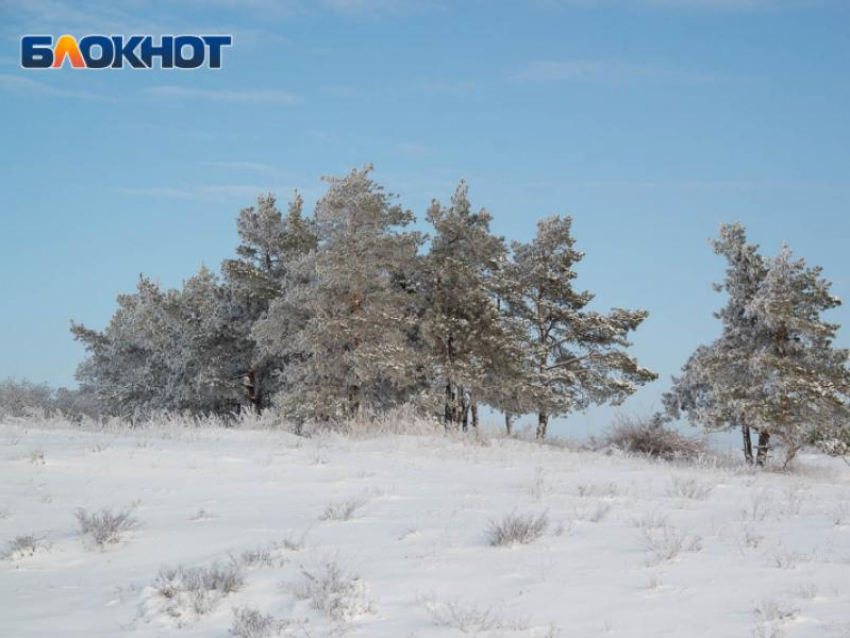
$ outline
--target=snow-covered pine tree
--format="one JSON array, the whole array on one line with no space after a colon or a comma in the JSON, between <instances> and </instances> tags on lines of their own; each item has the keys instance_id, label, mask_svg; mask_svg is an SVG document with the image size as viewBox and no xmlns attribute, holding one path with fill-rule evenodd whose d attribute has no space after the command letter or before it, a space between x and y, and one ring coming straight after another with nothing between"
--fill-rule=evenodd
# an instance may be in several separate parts
<instances>
[{"instance_id":1,"label":"snow-covered pine tree","mask_svg":"<svg viewBox=\"0 0 850 638\"><path fill-rule=\"evenodd\" d=\"M226 310L227 290L222 287L214 273L202 266L196 275L185 281L180 289L167 291L165 295L166 325L154 355L163 361L167 374L164 392L166 408L177 411L189 411L196 414L235 412L243 401L238 364L240 335Z\"/></svg>"},{"instance_id":2,"label":"snow-covered pine tree","mask_svg":"<svg viewBox=\"0 0 850 638\"><path fill-rule=\"evenodd\" d=\"M371 166L344 176L325 178L329 190L317 203L315 217L319 248L291 262L283 297L273 302L266 316L256 324L253 334L264 354L292 359L283 371L285 383L276 400L283 413L296 419L333 419L356 415L362 409L382 409L405 400L421 364L411 346L410 333L415 327L416 296L406 284L414 272L422 239L418 233L404 230L413 220L412 213L392 203L392 197L370 178Z\"/></svg>"},{"instance_id":3,"label":"snow-covered pine tree","mask_svg":"<svg viewBox=\"0 0 850 638\"><path fill-rule=\"evenodd\" d=\"M710 240L715 253L724 257L727 265L723 283L714 285L715 291L728 293L727 304L714 315L723 323L720 337L711 344L699 347L687 361L678 377L674 377L671 390L663 397L669 415L677 418L684 413L691 422L711 431L720 431L740 427L742 434L743 452L747 462L754 463L750 430L758 431L751 406L764 401L763 387L752 382L749 362L755 350L757 325L748 309L767 274L767 266L756 245L748 243L745 228L738 223L721 225L719 238ZM759 464L763 464L768 442L765 434L759 442Z\"/></svg>"},{"instance_id":4,"label":"snow-covered pine tree","mask_svg":"<svg viewBox=\"0 0 850 638\"><path fill-rule=\"evenodd\" d=\"M839 325L823 321L821 314L840 305L841 301L830 292L831 283L822 277L821 267L809 267L803 259L794 260L790 249L785 245L779 255L768 263L768 273L747 309L757 327L755 349L749 363L752 379L764 385L764 399L750 406L761 434L778 437L786 449L785 466L791 461L802 446L818 441L827 449L831 448L830 438L835 438L834 425L841 422L850 428L850 350L837 348L833 346Z\"/></svg>"},{"instance_id":5,"label":"snow-covered pine tree","mask_svg":"<svg viewBox=\"0 0 850 638\"><path fill-rule=\"evenodd\" d=\"M162 291L158 285L146 278L140 278L136 293L118 296L119 308L104 331L98 332L72 323L72 333L86 346L90 356L78 369L78 378L84 388L94 394L107 413L127 416L145 414L160 410L189 411L194 413L231 412L238 406L239 387L235 379L233 366L235 341L231 326L220 313L222 292L214 274L202 266L197 275L185 282L182 289Z\"/></svg>"},{"instance_id":6,"label":"snow-covered pine tree","mask_svg":"<svg viewBox=\"0 0 850 638\"><path fill-rule=\"evenodd\" d=\"M571 230L572 218L555 216L540 220L536 237L529 243L512 242L513 260L505 270L503 289L512 317L523 326L529 382L525 389L538 415L537 437L545 438L550 418L601 403L620 403L634 392L637 386L657 378L656 374L638 364L637 360L627 354L627 336L645 320L649 313L617 308L606 314L586 310L593 296L590 292L574 290L575 264L583 258L583 253L575 249Z\"/></svg>"},{"instance_id":7,"label":"snow-covered pine tree","mask_svg":"<svg viewBox=\"0 0 850 638\"><path fill-rule=\"evenodd\" d=\"M435 233L424 261L423 276L426 299L421 332L432 363L434 383L444 392L443 415L446 427L466 426L471 412L474 426L477 420L477 403L493 398L496 371L509 365L512 353L516 359L519 353L510 350L512 343L497 302L498 274L506 259L507 250L503 239L492 234L489 227L492 217L484 208L474 213L468 197L468 186L461 180L447 208L434 199L427 213L427 220L434 227Z\"/></svg>"},{"instance_id":8,"label":"snow-covered pine tree","mask_svg":"<svg viewBox=\"0 0 850 638\"><path fill-rule=\"evenodd\" d=\"M165 408L164 393L166 374L164 363L157 355L159 349L157 341L166 331L166 318L164 308L164 295L156 283L140 275L136 293L118 295L118 308L102 333L72 322L71 330L76 340L81 341L90 356L78 367L76 376L82 387L95 397L106 413L123 416L132 416L138 413Z\"/></svg>"},{"instance_id":9,"label":"snow-covered pine tree","mask_svg":"<svg viewBox=\"0 0 850 638\"><path fill-rule=\"evenodd\" d=\"M729 293L729 299L725 308L715 315L723 321L723 330L719 339L707 346L701 346L691 357L664 400L673 417L684 411L690 421L711 430L741 426L744 433L744 453L748 461L753 461L748 430L754 429L760 435L755 463L762 466L767 458L770 439L774 435L786 448L785 464L789 463L803 444L814 443L832 453L842 453L842 441L848 440L847 424L850 419L850 351L832 347L839 326L822 321L821 313L839 305L840 301L830 293L830 283L821 277L821 268L808 268L803 260L792 261L790 251L785 247L775 259L765 259L758 255L757 247L747 243L744 229L738 224L722 225L720 239L714 242L715 252L724 255L728 262L725 283L716 287Z\"/></svg>"},{"instance_id":10,"label":"snow-covered pine tree","mask_svg":"<svg viewBox=\"0 0 850 638\"><path fill-rule=\"evenodd\" d=\"M317 239L312 221L303 217L303 201L297 191L285 217L278 209L273 195L259 196L256 207L243 208L237 219L237 230L242 243L236 249L239 258L226 260L222 263L224 286L221 312L232 327L235 339L233 369L248 380L247 399L258 409L267 406L274 392L279 390L280 375L275 374L287 364L284 358L265 355L258 348L251 334L254 324L264 315L272 301L282 296L288 270L287 264L316 249Z\"/></svg>"}]
</instances>

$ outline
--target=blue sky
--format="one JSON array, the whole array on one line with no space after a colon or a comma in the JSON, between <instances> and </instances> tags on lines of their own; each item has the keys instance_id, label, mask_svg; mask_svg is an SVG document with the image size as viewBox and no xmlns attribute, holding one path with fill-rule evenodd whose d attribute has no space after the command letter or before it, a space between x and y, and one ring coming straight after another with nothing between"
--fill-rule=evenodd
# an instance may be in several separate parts
<instances>
[{"instance_id":1,"label":"blue sky","mask_svg":"<svg viewBox=\"0 0 850 638\"><path fill-rule=\"evenodd\" d=\"M706 243L722 221L741 221L765 251L773 254L786 239L799 254L824 267L837 295L850 300L850 116L850 3L839 0L571 0L505 1L329 0L325 2L211 0L72 2L68 0L0 0L0 193L0 378L10 375L69 385L83 352L67 333L70 318L101 328L113 310L116 293L132 289L141 271L173 287L203 264L213 267L234 251L236 212L270 189L284 201L296 186L311 204L321 192L319 176L374 162L378 178L421 218L431 197L446 199L461 176L470 182L473 202L491 209L497 233L527 241L543 215L572 214L578 244L587 254L577 282L597 293L596 307L643 307L653 314L634 338L634 352L663 379L640 391L621 410L641 412L655 410L668 380L697 344L711 340L719 329L711 314L723 301L709 286L722 276L723 265ZM19 67L19 39L25 34L233 33L235 46L225 51L223 70L25 71ZM580 435L607 424L614 411L603 407L558 424L556 432ZM829 319L849 325L850 311L842 307ZM839 344L850 345L850 325Z\"/></svg>"}]
</instances>

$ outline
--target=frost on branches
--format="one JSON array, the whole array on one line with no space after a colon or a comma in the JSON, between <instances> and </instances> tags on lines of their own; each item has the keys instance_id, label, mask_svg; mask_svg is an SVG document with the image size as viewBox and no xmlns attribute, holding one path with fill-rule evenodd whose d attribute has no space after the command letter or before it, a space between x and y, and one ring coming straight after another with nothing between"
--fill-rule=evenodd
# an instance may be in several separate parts
<instances>
[{"instance_id":1,"label":"frost on branches","mask_svg":"<svg viewBox=\"0 0 850 638\"><path fill-rule=\"evenodd\" d=\"M726 280L716 288L729 294L727 304L716 316L722 321L722 335L713 343L696 349L664 400L671 415L685 414L691 422L713 430L741 427L746 460L764 465L772 436L784 446L786 466L803 446L813 443L830 454L846 454L850 413L850 351L833 347L839 326L823 321L822 313L838 306L842 302L830 292L831 283L822 277L820 267L809 267L803 259L795 259L786 245L774 259L760 256L757 246L748 244L744 228L738 224L721 226L720 239L713 241L715 252L727 258ZM758 434L757 452L754 460L749 436L752 430Z\"/></svg>"},{"instance_id":2,"label":"frost on branches","mask_svg":"<svg viewBox=\"0 0 850 638\"><path fill-rule=\"evenodd\" d=\"M434 231L425 251L426 237L410 228L415 219L374 181L369 166L340 177L326 178L327 192L318 200L312 219L304 216L302 199L296 194L284 216L272 195L260 196L256 205L238 213L236 258L223 261L221 278L204 268L179 289L163 290L149 278L141 277L136 292L118 297L119 309L102 332L75 325L71 329L90 354L77 376L105 413L132 417L166 409L201 414L272 408L296 423L345 419L408 404L454 428L477 427L479 405L488 405L505 413L509 431L514 416L536 413L539 437L545 437L549 419L604 402L619 403L656 376L628 355L628 336L648 317L646 311L617 309L604 313L588 309L593 294L573 290L574 265L583 255L574 249L570 218L550 218L539 223L537 236L530 244L508 243L490 231L491 213L471 207L467 185L462 181L446 206L434 200L425 217Z\"/></svg>"},{"instance_id":3,"label":"frost on branches","mask_svg":"<svg viewBox=\"0 0 850 638\"><path fill-rule=\"evenodd\" d=\"M585 256L574 248L570 217L550 217L539 222L537 236L528 244L513 242L514 260L506 268L502 289L510 316L520 328L521 348L525 362L522 383L527 397L538 417L537 437L546 435L549 418L585 408L591 404L611 402L617 404L632 394L638 386L657 378L656 374L643 367L626 352L628 335L648 317L647 311L617 308L606 314L586 309L594 295L587 291L577 291L572 287L576 274L572 267Z\"/></svg>"}]
</instances>

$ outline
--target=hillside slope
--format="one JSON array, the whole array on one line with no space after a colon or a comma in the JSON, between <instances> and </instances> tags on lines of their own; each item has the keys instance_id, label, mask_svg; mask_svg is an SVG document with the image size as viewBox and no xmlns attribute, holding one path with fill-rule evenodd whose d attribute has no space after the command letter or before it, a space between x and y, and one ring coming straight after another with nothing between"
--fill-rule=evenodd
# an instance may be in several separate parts
<instances>
[{"instance_id":1,"label":"hillside slope","mask_svg":"<svg viewBox=\"0 0 850 638\"><path fill-rule=\"evenodd\" d=\"M329 436L308 439L271 431L160 429L109 433L11 424L0 426L0 543L33 534L36 542L0 560L0 635L13 637L206 636L303 636L347 635L392 638L471 635L517 637L850 637L850 471L839 463L806 456L793 474L753 472L729 462L712 467L676 466L620 456L575 451L502 438L464 441L440 436L398 436L355 439ZM80 533L74 509L96 510L132 508L139 525L102 548ZM540 537L527 544L491 547L488 529L506 515L544 515L549 521ZM240 586L223 586L214 572L191 571L216 564Z\"/></svg>"}]
</instances>

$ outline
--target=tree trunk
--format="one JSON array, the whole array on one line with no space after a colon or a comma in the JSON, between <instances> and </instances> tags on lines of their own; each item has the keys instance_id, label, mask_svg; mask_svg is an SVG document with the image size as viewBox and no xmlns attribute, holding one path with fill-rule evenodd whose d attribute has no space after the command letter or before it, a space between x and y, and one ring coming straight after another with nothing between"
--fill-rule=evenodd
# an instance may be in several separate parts
<instances>
[{"instance_id":1,"label":"tree trunk","mask_svg":"<svg viewBox=\"0 0 850 638\"><path fill-rule=\"evenodd\" d=\"M459 416L458 421L462 423L462 429L464 433L468 430L469 422L469 405L467 399L465 390L461 387L459 394L460 399L458 408L459 410Z\"/></svg>"},{"instance_id":2,"label":"tree trunk","mask_svg":"<svg viewBox=\"0 0 850 638\"><path fill-rule=\"evenodd\" d=\"M245 376L243 383L246 393L248 399L258 414L260 411L260 397L255 370L251 367Z\"/></svg>"},{"instance_id":3,"label":"tree trunk","mask_svg":"<svg viewBox=\"0 0 850 638\"><path fill-rule=\"evenodd\" d=\"M359 413L360 409L360 386L355 384L349 386L349 406L350 416L355 416Z\"/></svg>"},{"instance_id":4,"label":"tree trunk","mask_svg":"<svg viewBox=\"0 0 850 638\"><path fill-rule=\"evenodd\" d=\"M471 412L471 422L472 428L477 429L479 424L479 415L477 402L475 400L471 400L470 408Z\"/></svg>"},{"instance_id":5,"label":"tree trunk","mask_svg":"<svg viewBox=\"0 0 850 638\"><path fill-rule=\"evenodd\" d=\"M538 414L538 424L536 434L536 438L541 440L545 438L547 430L548 425L548 421L549 415L543 411Z\"/></svg>"},{"instance_id":6,"label":"tree trunk","mask_svg":"<svg viewBox=\"0 0 850 638\"><path fill-rule=\"evenodd\" d=\"M785 442L786 448L785 460L783 466L783 470L787 470L788 466L793 460L796 456L799 449L799 447L793 443Z\"/></svg>"},{"instance_id":7,"label":"tree trunk","mask_svg":"<svg viewBox=\"0 0 850 638\"><path fill-rule=\"evenodd\" d=\"M509 412L505 412L505 422L506 432L508 436L512 436L513 426L513 418L514 418L513 414Z\"/></svg>"},{"instance_id":8,"label":"tree trunk","mask_svg":"<svg viewBox=\"0 0 850 638\"><path fill-rule=\"evenodd\" d=\"M754 462L750 429L748 426L743 426L741 427L743 439L743 450L745 458L747 464L752 465Z\"/></svg>"},{"instance_id":9,"label":"tree trunk","mask_svg":"<svg viewBox=\"0 0 850 638\"><path fill-rule=\"evenodd\" d=\"M770 438L770 434L765 431L759 431L758 444L756 462L757 466L763 467L768 455L768 447Z\"/></svg>"},{"instance_id":10,"label":"tree trunk","mask_svg":"<svg viewBox=\"0 0 850 638\"><path fill-rule=\"evenodd\" d=\"M454 421L454 403L452 383L448 382L446 385L445 394L446 392L445 401L444 421L445 427L447 430Z\"/></svg>"}]
</instances>

